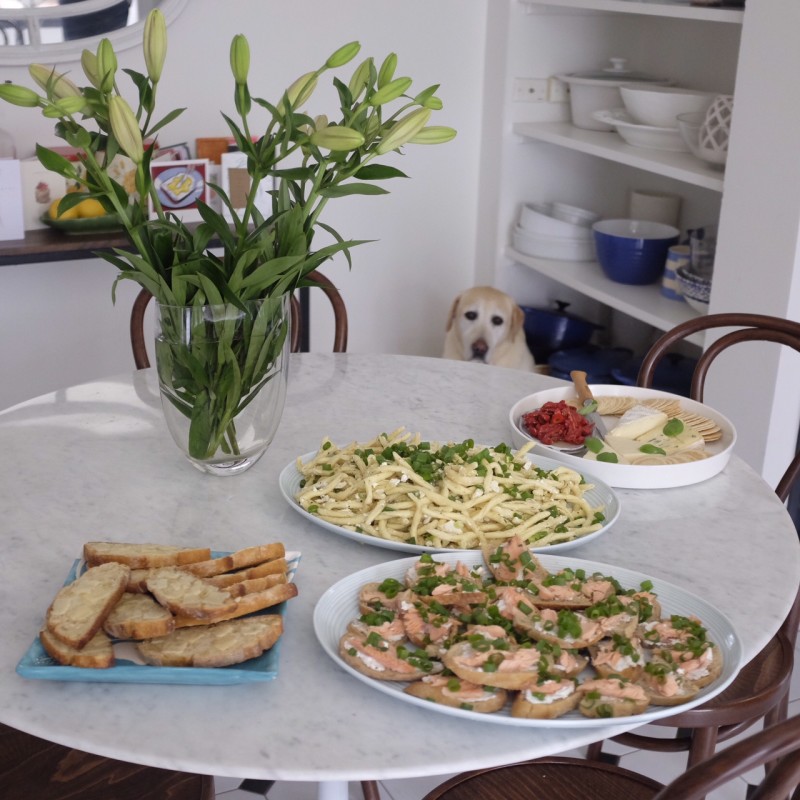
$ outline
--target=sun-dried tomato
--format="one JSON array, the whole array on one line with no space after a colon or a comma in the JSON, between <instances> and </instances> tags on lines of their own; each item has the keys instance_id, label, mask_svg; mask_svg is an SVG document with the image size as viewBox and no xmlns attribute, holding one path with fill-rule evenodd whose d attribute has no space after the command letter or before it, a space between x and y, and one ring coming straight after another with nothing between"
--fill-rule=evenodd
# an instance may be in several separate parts
<instances>
[{"instance_id":1,"label":"sun-dried tomato","mask_svg":"<svg viewBox=\"0 0 800 800\"><path fill-rule=\"evenodd\" d=\"M574 408L563 401L546 403L538 409L522 415L521 422L523 429L530 435L547 445L551 445L557 442L563 442L579 445L592 433L593 425Z\"/></svg>"}]
</instances>

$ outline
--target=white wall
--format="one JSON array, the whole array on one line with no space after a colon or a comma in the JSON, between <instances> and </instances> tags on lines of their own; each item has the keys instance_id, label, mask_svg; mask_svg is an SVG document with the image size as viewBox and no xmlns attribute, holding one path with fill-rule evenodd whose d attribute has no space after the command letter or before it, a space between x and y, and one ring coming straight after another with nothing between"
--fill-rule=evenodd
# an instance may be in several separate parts
<instances>
[{"instance_id":1,"label":"white wall","mask_svg":"<svg viewBox=\"0 0 800 800\"><path fill-rule=\"evenodd\" d=\"M245 32L252 48L251 91L273 100L299 75L319 65L337 47L356 38L363 44L359 58L372 54L379 63L389 51L399 54L398 74L413 77L415 92L437 82L445 105L435 121L457 128L458 138L444 146L408 148L405 155L391 158L411 179L389 182L390 196L336 200L327 207L325 220L347 238L378 240L353 250L353 270L342 260L324 268L345 296L350 318L349 351L438 355L442 346L444 318L454 295L474 282L487 0L406 0L401 4L380 0L339 0L334 5L313 0L231 0L224 5L212 0L193 0L170 28L168 62L159 92L159 107L163 112L180 105L189 109L160 136L164 144L229 133L219 111L234 114L228 55L231 36ZM109 295L116 269L102 261L89 260L45 265L0 267L0 408L58 387L133 367L126 322L136 287L127 284L113 307ZM62 144L52 133L52 124L33 111L4 105L0 110L0 126L13 134L20 156L32 155L35 143ZM319 297L319 323L313 330L312 349L328 349L327 310ZM308 109L313 114L335 111L333 92L318 91ZM0 79L31 85L24 67L4 68ZM139 49L119 53L121 67L143 68ZM61 62L58 68L80 74L80 64ZM358 60L340 73L346 80Z\"/></svg>"}]
</instances>

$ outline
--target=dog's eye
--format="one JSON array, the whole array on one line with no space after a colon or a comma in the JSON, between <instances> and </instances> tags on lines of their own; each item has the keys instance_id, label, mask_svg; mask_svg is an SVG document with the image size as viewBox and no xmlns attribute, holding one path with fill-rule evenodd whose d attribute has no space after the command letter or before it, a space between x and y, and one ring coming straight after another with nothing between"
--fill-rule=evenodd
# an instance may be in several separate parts
<instances>
[{"instance_id":1,"label":"dog's eye","mask_svg":"<svg viewBox=\"0 0 800 800\"><path fill-rule=\"evenodd\" d=\"M504 319L500 316L495 315L491 319L492 324L495 326L499 326L503 324L504 323Z\"/></svg>"},{"instance_id":2,"label":"dog's eye","mask_svg":"<svg viewBox=\"0 0 800 800\"><path fill-rule=\"evenodd\" d=\"M467 319L471 321L475 320L478 316L478 313L475 311L467 311L464 315Z\"/></svg>"}]
</instances>

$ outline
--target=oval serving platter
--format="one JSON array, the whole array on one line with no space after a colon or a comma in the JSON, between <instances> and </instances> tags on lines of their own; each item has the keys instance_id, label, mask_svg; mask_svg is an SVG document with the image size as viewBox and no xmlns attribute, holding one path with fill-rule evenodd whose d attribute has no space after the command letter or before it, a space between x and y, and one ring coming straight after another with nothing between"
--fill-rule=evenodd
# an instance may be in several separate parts
<instances>
[{"instance_id":1,"label":"oval serving platter","mask_svg":"<svg viewBox=\"0 0 800 800\"><path fill-rule=\"evenodd\" d=\"M384 539L332 524L309 512L294 499L301 487L302 476L294 460L282 470L279 479L280 490L289 505L302 516L323 529L346 538L362 543L406 553L441 553L452 552L454 548L442 548ZM538 547L534 545L530 548L532 552L545 552L549 553L568 551L607 533L620 516L620 501L613 489L604 482L592 476L590 480L592 487L584 496L592 507L604 507L605 521L601 529L570 541ZM533 456L527 455L528 459L536 466L547 470L551 470L564 465L554 459L538 455ZM315 451L300 456L301 462L307 462L316 455Z\"/></svg>"},{"instance_id":2,"label":"oval serving platter","mask_svg":"<svg viewBox=\"0 0 800 800\"><path fill-rule=\"evenodd\" d=\"M609 718L588 718L574 710L557 719L535 719L511 717L508 703L505 708L489 714L439 704L404 693L406 682L376 680L348 665L338 653L339 641L351 620L359 616L358 591L362 585L391 578L402 581L406 571L416 563L417 558L405 558L384 563L355 572L334 584L321 596L315 608L313 619L315 634L326 653L341 668L365 684L402 702L410 703L431 711L477 721L513 726L559 729L598 728L629 722L643 724L678 713L706 702L724 690L736 678L742 657L741 643L727 617L705 600L675 585L632 570L601 563L558 555L543 554L538 557L543 566L552 572L566 568L583 569L589 574L596 571L613 576L626 588L637 588L646 580L652 581L654 591L660 599L665 614L695 615L701 620L711 640L719 646L725 663L718 679L703 689L691 700L683 704L670 706L651 706L640 715ZM483 564L482 558L473 551L441 553L435 560L454 565L460 560L470 567Z\"/></svg>"}]
</instances>

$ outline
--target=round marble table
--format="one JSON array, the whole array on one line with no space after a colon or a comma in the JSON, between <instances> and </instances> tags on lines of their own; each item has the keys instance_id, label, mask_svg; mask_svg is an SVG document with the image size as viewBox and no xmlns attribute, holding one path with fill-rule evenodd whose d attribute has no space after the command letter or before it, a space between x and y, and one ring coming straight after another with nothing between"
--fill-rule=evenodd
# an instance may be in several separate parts
<instances>
[{"instance_id":1,"label":"round marble table","mask_svg":"<svg viewBox=\"0 0 800 800\"><path fill-rule=\"evenodd\" d=\"M539 375L469 363L403 356L305 354L292 356L288 398L280 429L266 456L247 473L231 478L208 477L191 467L173 444L163 422L154 374L151 369L69 388L31 400L0 413L3 578L0 582L0 721L47 739L103 755L155 766L231 777L319 781L327 797L342 796L346 781L436 775L545 755L586 744L626 728L546 730L460 720L400 702L354 680L326 655L312 633L313 605L326 588L350 572L407 554L365 545L326 533L290 509L279 493L278 474L298 455L315 449L325 434L344 444L403 426L435 441L470 438L490 444L508 440L507 412L517 398L561 383ZM276 539L303 553L297 580L300 595L287 605L278 676L275 681L228 686L169 686L27 680L14 669L36 635L46 609L85 541L99 539L152 541L229 550ZM673 582L701 595L730 617L748 660L768 641L788 611L800 577L800 547L791 519L771 489L736 456L721 474L699 485L658 491L619 490L623 514L611 532L569 554L629 568Z\"/></svg>"}]
</instances>

